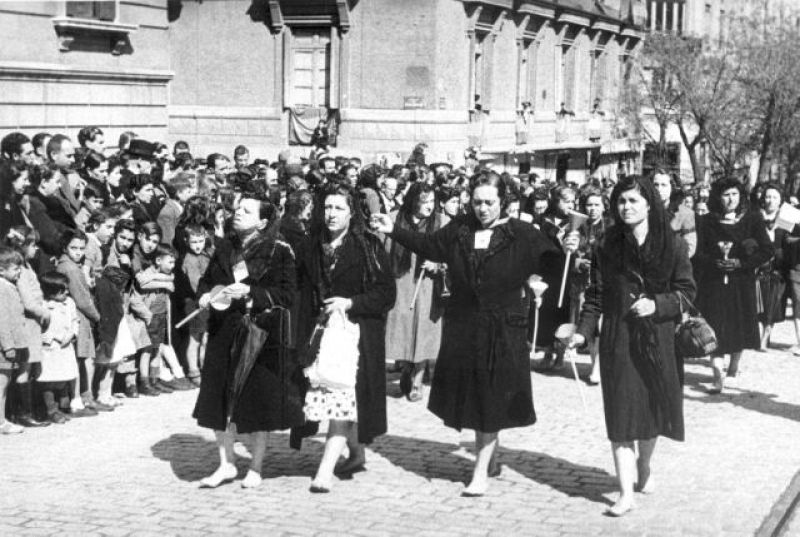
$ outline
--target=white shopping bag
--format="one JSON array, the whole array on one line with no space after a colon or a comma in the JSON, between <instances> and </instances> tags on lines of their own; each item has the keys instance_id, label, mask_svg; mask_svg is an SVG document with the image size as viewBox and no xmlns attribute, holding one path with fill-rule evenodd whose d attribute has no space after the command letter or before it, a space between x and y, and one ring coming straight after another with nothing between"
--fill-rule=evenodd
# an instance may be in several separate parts
<instances>
[{"instance_id":1,"label":"white shopping bag","mask_svg":"<svg viewBox=\"0 0 800 537\"><path fill-rule=\"evenodd\" d=\"M356 374L358 369L360 329L359 325L348 320L344 312L338 311L329 317L320 341L319 351L313 364L303 370L313 386L321 386L333 389L354 389L356 382Z\"/></svg>"},{"instance_id":2,"label":"white shopping bag","mask_svg":"<svg viewBox=\"0 0 800 537\"><path fill-rule=\"evenodd\" d=\"M123 315L118 327L111 359L111 363L119 363L127 357L136 354L137 348L130 329L126 316Z\"/></svg>"}]
</instances>

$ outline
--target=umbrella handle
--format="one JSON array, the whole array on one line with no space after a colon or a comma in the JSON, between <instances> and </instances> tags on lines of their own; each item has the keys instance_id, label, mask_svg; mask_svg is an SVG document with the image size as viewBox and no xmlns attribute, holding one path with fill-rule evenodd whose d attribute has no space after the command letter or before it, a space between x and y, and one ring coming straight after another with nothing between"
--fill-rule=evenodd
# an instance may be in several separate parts
<instances>
[{"instance_id":1,"label":"umbrella handle","mask_svg":"<svg viewBox=\"0 0 800 537\"><path fill-rule=\"evenodd\" d=\"M567 279L570 263L571 252L567 251L561 284L558 301L558 308L562 308L565 291Z\"/></svg>"},{"instance_id":2,"label":"umbrella handle","mask_svg":"<svg viewBox=\"0 0 800 537\"><path fill-rule=\"evenodd\" d=\"M577 367L575 363L575 357L576 353L573 348L568 350L564 352L569 352L569 359L573 373L574 379L578 385L578 389L581 399L584 413L588 413L588 409L582 384L579 378Z\"/></svg>"},{"instance_id":3,"label":"umbrella handle","mask_svg":"<svg viewBox=\"0 0 800 537\"><path fill-rule=\"evenodd\" d=\"M534 325L533 336L530 354L530 360L535 358L536 345L536 341L538 332L539 318L539 308L537 305L535 309Z\"/></svg>"}]
</instances>

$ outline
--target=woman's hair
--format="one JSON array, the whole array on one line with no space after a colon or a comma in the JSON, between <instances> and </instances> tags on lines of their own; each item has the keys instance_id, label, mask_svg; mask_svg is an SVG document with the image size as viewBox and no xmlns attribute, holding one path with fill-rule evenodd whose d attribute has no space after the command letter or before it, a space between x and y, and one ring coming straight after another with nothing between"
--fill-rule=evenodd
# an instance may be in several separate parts
<instances>
[{"instance_id":1,"label":"woman's hair","mask_svg":"<svg viewBox=\"0 0 800 537\"><path fill-rule=\"evenodd\" d=\"M635 190L642 196L649 206L649 216L651 217L658 213L663 213L663 203L655 189L651 180L646 179L639 175L629 175L620 180L615 186L610 197L610 202L612 217L616 225L625 226L619 213L618 206L619 199L624 192Z\"/></svg>"},{"instance_id":2,"label":"woman's hair","mask_svg":"<svg viewBox=\"0 0 800 537\"><path fill-rule=\"evenodd\" d=\"M399 210L399 213L409 217L417 213L419 201L422 195L430 193L435 195L435 190L434 186L424 182L414 182L409 188L403 199L403 203Z\"/></svg>"},{"instance_id":3,"label":"woman's hair","mask_svg":"<svg viewBox=\"0 0 800 537\"><path fill-rule=\"evenodd\" d=\"M285 207L286 214L291 217L298 217L308 206L313 204L314 198L310 192L306 190L298 190L288 195L286 200Z\"/></svg>"},{"instance_id":4,"label":"woman's hair","mask_svg":"<svg viewBox=\"0 0 800 537\"><path fill-rule=\"evenodd\" d=\"M111 213L108 208L103 208L93 212L90 216L87 222L86 227L86 232L93 232L97 230L101 225L113 217Z\"/></svg>"},{"instance_id":5,"label":"woman's hair","mask_svg":"<svg viewBox=\"0 0 800 537\"><path fill-rule=\"evenodd\" d=\"M39 234L35 229L22 225L16 226L10 228L5 238L5 245L18 251L24 258L24 250L31 245L37 243L39 239Z\"/></svg>"},{"instance_id":6,"label":"woman's hair","mask_svg":"<svg viewBox=\"0 0 800 537\"><path fill-rule=\"evenodd\" d=\"M29 181L30 179L30 168L24 166L13 162L9 162L5 169L5 173L0 178L0 201L5 202L3 203L10 201L14 195L14 191L12 183L21 177L25 173L29 173Z\"/></svg>"},{"instance_id":7,"label":"woman's hair","mask_svg":"<svg viewBox=\"0 0 800 537\"><path fill-rule=\"evenodd\" d=\"M60 171L54 165L37 165L29 168L29 180L33 188L38 188L42 182L50 181L55 175L60 174Z\"/></svg>"},{"instance_id":8,"label":"woman's hair","mask_svg":"<svg viewBox=\"0 0 800 537\"><path fill-rule=\"evenodd\" d=\"M496 188L499 199L500 199L501 211L505 210L507 206L507 197L506 195L508 191L507 184L500 175L493 171L487 170L483 170L472 176L470 180L469 192L470 198L474 197L474 192L478 187L485 186L492 186Z\"/></svg>"},{"instance_id":9,"label":"woman's hair","mask_svg":"<svg viewBox=\"0 0 800 537\"><path fill-rule=\"evenodd\" d=\"M77 139L80 145L84 147L88 141L94 141L98 135L103 136L103 131L99 127L93 126L88 127L81 128L78 134Z\"/></svg>"},{"instance_id":10,"label":"woman's hair","mask_svg":"<svg viewBox=\"0 0 800 537\"><path fill-rule=\"evenodd\" d=\"M740 195L739 204L736 209L737 216L745 213L749 210L748 198L746 193L744 184L737 179L733 178L725 178L716 181L711 185L711 189L708 201L708 206L709 212L719 216L723 215L722 196L725 191L732 189L738 190Z\"/></svg>"},{"instance_id":11,"label":"woman's hair","mask_svg":"<svg viewBox=\"0 0 800 537\"><path fill-rule=\"evenodd\" d=\"M83 158L83 167L87 170L92 171L98 168L103 162L107 160L104 155L98 152L92 150L86 153Z\"/></svg>"},{"instance_id":12,"label":"woman's hair","mask_svg":"<svg viewBox=\"0 0 800 537\"><path fill-rule=\"evenodd\" d=\"M40 277L40 285L45 299L51 299L57 295L64 292L68 292L69 286L69 280L67 276L59 272L54 271L50 271Z\"/></svg>"},{"instance_id":13,"label":"woman's hair","mask_svg":"<svg viewBox=\"0 0 800 537\"><path fill-rule=\"evenodd\" d=\"M764 208L765 204L766 193L768 190L772 190L776 191L779 195L782 203L784 200L784 193L782 188L778 184L770 182L762 184L759 192L758 199L759 207Z\"/></svg>"},{"instance_id":14,"label":"woman's hair","mask_svg":"<svg viewBox=\"0 0 800 537\"><path fill-rule=\"evenodd\" d=\"M588 187L583 189L580 195L579 200L579 209L582 213L586 214L586 204L591 197L600 197L604 208L604 213L607 213L609 209L608 199L603 194L601 190L597 188L593 187Z\"/></svg>"},{"instance_id":15,"label":"woman's hair","mask_svg":"<svg viewBox=\"0 0 800 537\"><path fill-rule=\"evenodd\" d=\"M45 141L48 137L52 137L51 133L43 132L38 132L32 139L32 145L36 148L43 147Z\"/></svg>"},{"instance_id":16,"label":"woman's hair","mask_svg":"<svg viewBox=\"0 0 800 537\"><path fill-rule=\"evenodd\" d=\"M16 249L4 246L0 246L0 269L7 269L13 266L20 266L24 264L24 257Z\"/></svg>"},{"instance_id":17,"label":"woman's hair","mask_svg":"<svg viewBox=\"0 0 800 537\"><path fill-rule=\"evenodd\" d=\"M66 249L71 242L76 239L81 240L85 243L87 242L87 238L86 234L82 231L78 229L67 229L61 234L60 239L60 244L62 252L66 251Z\"/></svg>"},{"instance_id":18,"label":"woman's hair","mask_svg":"<svg viewBox=\"0 0 800 537\"><path fill-rule=\"evenodd\" d=\"M324 202L330 196L338 195L344 197L351 213L349 232L356 242L365 260L366 273L363 278L365 283L372 283L376 281L380 267L373 247L367 243L367 231L363 213L360 206L360 199L354 189L346 184L334 184L323 187L318 198L319 202L315 204L315 215L313 229L314 234L323 237L327 237L327 229L324 224Z\"/></svg>"},{"instance_id":19,"label":"woman's hair","mask_svg":"<svg viewBox=\"0 0 800 537\"><path fill-rule=\"evenodd\" d=\"M213 229L215 212L214 203L205 196L197 195L188 199L184 206L184 209L179 218L178 223L178 227L185 227L192 224L200 225L207 229Z\"/></svg>"},{"instance_id":20,"label":"woman's hair","mask_svg":"<svg viewBox=\"0 0 800 537\"><path fill-rule=\"evenodd\" d=\"M440 205L444 205L448 201L453 198L460 198L461 192L459 188L455 187L445 186L441 186L436 190L437 194L437 200Z\"/></svg>"},{"instance_id":21,"label":"woman's hair","mask_svg":"<svg viewBox=\"0 0 800 537\"><path fill-rule=\"evenodd\" d=\"M158 236L160 240L161 236L162 238L163 233L159 225L155 222L149 221L151 222L145 222L141 224L138 229L138 235L144 235L145 238L148 238L154 235Z\"/></svg>"},{"instance_id":22,"label":"woman's hair","mask_svg":"<svg viewBox=\"0 0 800 537\"><path fill-rule=\"evenodd\" d=\"M548 209L547 211L552 214L558 212L558 205L561 200L563 200L567 193L571 193L577 197L575 189L571 186L562 184L556 186L550 190L550 196Z\"/></svg>"}]
</instances>

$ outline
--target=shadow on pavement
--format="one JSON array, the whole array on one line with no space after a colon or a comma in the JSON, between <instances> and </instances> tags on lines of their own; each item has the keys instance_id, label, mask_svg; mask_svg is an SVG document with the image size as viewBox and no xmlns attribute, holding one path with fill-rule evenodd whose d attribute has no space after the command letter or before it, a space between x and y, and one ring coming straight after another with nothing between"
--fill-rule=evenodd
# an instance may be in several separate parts
<instances>
[{"instance_id":1,"label":"shadow on pavement","mask_svg":"<svg viewBox=\"0 0 800 537\"><path fill-rule=\"evenodd\" d=\"M595 467L579 465L566 460L542 453L505 448L501 445L498 452L498 462L507 469L511 469L531 480L552 488L571 497L582 497L590 501L609 505L613 503L603 495L616 489L616 478L603 470ZM461 450L462 446L423 439L390 435L384 435L369 445L370 449L387 459L394 465L428 479L444 479L449 481L466 483L471 476L473 462L456 453Z\"/></svg>"},{"instance_id":2,"label":"shadow on pavement","mask_svg":"<svg viewBox=\"0 0 800 537\"><path fill-rule=\"evenodd\" d=\"M211 474L217 467L219 460L215 441L193 434L174 434L150 447L152 454L159 459L170 463L173 474L182 481L197 481ZM289 433L269 433L267 451L262 471L263 478L270 478L284 476L311 476L322 455L323 446L320 442L304 441L302 452L289 448ZM250 463L250 456L237 456L236 464L239 471L239 478L244 476ZM244 444L249 453L251 447L249 435L237 435L236 442ZM237 448L237 454L242 452Z\"/></svg>"},{"instance_id":3,"label":"shadow on pavement","mask_svg":"<svg viewBox=\"0 0 800 537\"><path fill-rule=\"evenodd\" d=\"M699 393L705 393L705 396L685 396L686 399L709 404L730 403L743 408L765 414L784 418L800 422L800 405L782 402L774 400L780 395L731 387L726 387L721 394L712 395L707 393L706 387L711 381L710 375L700 375L696 373L686 372L685 381L686 386Z\"/></svg>"}]
</instances>

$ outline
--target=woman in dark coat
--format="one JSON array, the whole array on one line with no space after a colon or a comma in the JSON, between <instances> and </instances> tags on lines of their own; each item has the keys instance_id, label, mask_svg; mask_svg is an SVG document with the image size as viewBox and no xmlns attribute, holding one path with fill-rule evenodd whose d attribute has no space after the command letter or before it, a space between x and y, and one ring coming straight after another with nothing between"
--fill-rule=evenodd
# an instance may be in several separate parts
<instances>
[{"instance_id":1,"label":"woman in dark coat","mask_svg":"<svg viewBox=\"0 0 800 537\"><path fill-rule=\"evenodd\" d=\"M335 465L347 442L350 456L335 472L348 474L364 468L365 458L364 445L387 431L385 360L385 338L386 315L394 304L396 290L387 255L378 239L365 230L356 192L348 185L332 185L322 192L318 199L314 229L298 256L301 291L301 308L298 342L308 341L316 323L339 311L345 313L348 320L359 325L360 333L358 367L354 390L333 390L322 386L312 387L306 397L306 414L309 421L330 420L324 455L311 486L311 492L326 492L330 490Z\"/></svg>"},{"instance_id":2,"label":"woman in dark coat","mask_svg":"<svg viewBox=\"0 0 800 537\"><path fill-rule=\"evenodd\" d=\"M515 219L500 219L506 186L496 173L490 172L474 177L472 184L472 212L456 218L436 233L424 234L393 225L388 216L373 216L373 229L390 235L393 240L428 260L447 263L451 277L451 295L444 314L442 339L431 389L428 408L448 426L459 430L466 428L476 430L476 462L471 482L462 494L466 496L483 496L488 486L488 477L499 470L492 461L500 430L531 425L536 421L532 397L527 327L530 302L524 286L532 274L539 273L546 261L545 256L559 256L552 243L532 225Z\"/></svg>"},{"instance_id":3,"label":"woman in dark coat","mask_svg":"<svg viewBox=\"0 0 800 537\"><path fill-rule=\"evenodd\" d=\"M725 179L714 182L709 200L709 214L703 216L698 227L698 247L693 259L698 287L697 306L715 332L719 345L710 359L715 381L710 393L719 393L724 387L723 367L725 354L731 354L727 375L730 379L736 377L743 348L756 349L760 344L756 302L755 269L770 260L775 254L761 214L748 211L744 186L736 179ZM723 247L730 248L726 255L723 251Z\"/></svg>"},{"instance_id":4,"label":"woman in dark coat","mask_svg":"<svg viewBox=\"0 0 800 537\"><path fill-rule=\"evenodd\" d=\"M637 176L629 176L619 182L612 193L610 203L615 221L595 251L591 282L587 290L578 328L570 343L571 347L580 346L597 334L599 318L603 317L600 333L600 368L607 431L612 447L620 490L619 499L606 513L620 517L633 507L633 493L638 469L638 489L644 492L651 491L650 462L658 435L680 441L684 439L682 396L674 347L675 327L681 316L680 295L691 301L696 293L686 243L670 230L668 217L651 181Z\"/></svg>"},{"instance_id":5,"label":"woman in dark coat","mask_svg":"<svg viewBox=\"0 0 800 537\"><path fill-rule=\"evenodd\" d=\"M202 480L204 486L215 487L237 475L233 450L234 432L230 425L235 424L237 433L254 433L254 445L251 467L242 484L245 488L258 486L261 481L261 469L266 446L266 431L284 430L304 423L299 385L295 382L297 368L287 352L285 311L292 305L296 284L294 255L290 247L280 239L275 220L276 208L266 200L245 197L238 203L233 220L235 235L220 241L207 269L198 286L200 307L208 307L212 297L222 289L233 303L224 311L211 310L208 330L209 338L199 394L193 415L200 426L214 429L220 456L220 466L212 475ZM266 338L260 349L239 345L244 337L259 334L258 329L267 331ZM255 324L255 329L248 323L251 319Z\"/></svg>"}]
</instances>

